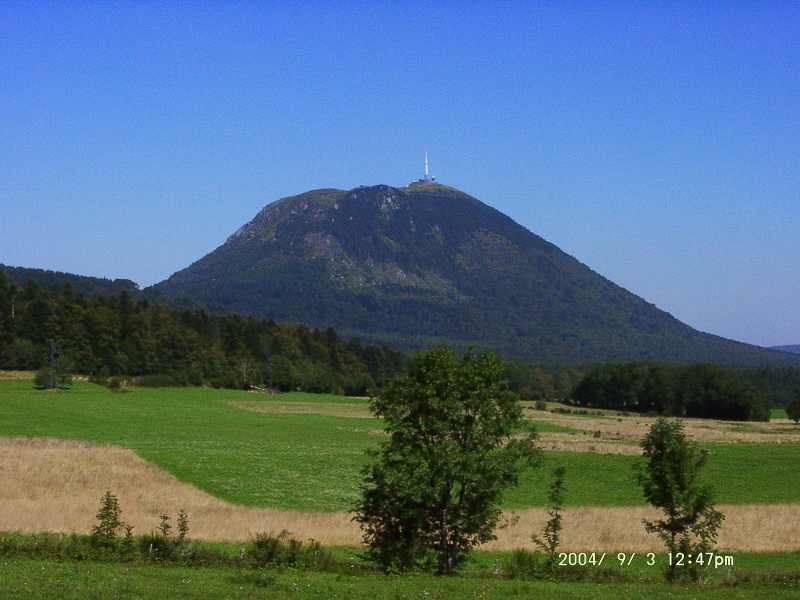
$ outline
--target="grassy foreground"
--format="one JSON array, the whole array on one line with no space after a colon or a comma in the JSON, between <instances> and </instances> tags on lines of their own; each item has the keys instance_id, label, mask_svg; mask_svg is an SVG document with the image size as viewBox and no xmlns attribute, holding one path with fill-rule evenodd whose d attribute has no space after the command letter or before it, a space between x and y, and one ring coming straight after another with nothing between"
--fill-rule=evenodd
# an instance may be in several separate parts
<instances>
[{"instance_id":1,"label":"grassy foreground","mask_svg":"<svg viewBox=\"0 0 800 600\"><path fill-rule=\"evenodd\" d=\"M651 563L648 555L626 553L622 559L610 552L605 561L582 567L558 566L555 573L548 573L540 556L535 571L529 570L530 563L514 560L515 553L476 551L457 577L435 577L422 572L387 575L365 560L361 549L343 546L321 547L312 543L294 545L276 538L242 544L216 543L160 537L157 552L153 553L154 536L96 544L90 536L47 534L1 534L0 539L0 598L353 598L441 599L531 598L766 598L768 594L777 599L797 597L800 574L800 553L737 553L733 565L705 569L701 584L667 585L662 581L667 558L659 552Z\"/></svg>"},{"instance_id":2,"label":"grassy foreground","mask_svg":"<svg viewBox=\"0 0 800 600\"><path fill-rule=\"evenodd\" d=\"M674 586L652 582L614 583L561 582L459 577L446 578L423 575L388 576L375 574L349 575L279 569L241 570L211 567L197 568L171 566L125 565L87 561L75 562L0 558L0 597L11 599L23 598L40 599L146 598L151 599L196 598L235 599L266 598L328 599L437 599L458 600L523 598L594 599L656 598L763 599L778 600L800 597L798 590L790 585L702 586Z\"/></svg>"},{"instance_id":3,"label":"grassy foreground","mask_svg":"<svg viewBox=\"0 0 800 600\"><path fill-rule=\"evenodd\" d=\"M257 412L236 407L231 402L256 401L260 396L241 391L188 388L139 389L117 394L99 386L79 381L71 390L52 392L34 390L28 381L0 381L0 436L44 436L116 444L127 447L183 480L220 498L241 504L300 510L346 510L353 505L365 450L378 444L380 423L374 419L324 415ZM800 502L800 479L785 476L800 454L799 444L706 444L711 451L707 476L721 504ZM548 465L565 464L568 469L568 504L578 506L620 506L645 504L632 478L633 456L548 451L546 458ZM507 493L504 504L508 509L545 505L546 479L542 471L525 473L521 485ZM297 393L261 402L303 402L356 404L364 400Z\"/></svg>"}]
</instances>

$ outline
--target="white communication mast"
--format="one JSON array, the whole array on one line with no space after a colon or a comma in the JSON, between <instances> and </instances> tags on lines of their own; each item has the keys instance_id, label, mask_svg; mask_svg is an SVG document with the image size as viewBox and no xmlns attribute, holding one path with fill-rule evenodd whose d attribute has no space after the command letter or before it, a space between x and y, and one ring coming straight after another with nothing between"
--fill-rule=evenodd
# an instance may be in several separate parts
<instances>
[{"instance_id":1,"label":"white communication mast","mask_svg":"<svg viewBox=\"0 0 800 600\"><path fill-rule=\"evenodd\" d=\"M430 176L429 165L428 154L426 149L425 153L424 166L424 177L419 181L426 182L435 182L435 177Z\"/></svg>"}]
</instances>

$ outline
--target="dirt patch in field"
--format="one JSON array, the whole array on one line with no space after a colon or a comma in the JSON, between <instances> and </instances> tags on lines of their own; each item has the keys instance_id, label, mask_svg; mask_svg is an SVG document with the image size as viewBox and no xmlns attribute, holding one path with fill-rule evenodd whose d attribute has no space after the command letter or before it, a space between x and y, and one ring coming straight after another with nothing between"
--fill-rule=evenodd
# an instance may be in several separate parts
<instances>
[{"instance_id":1,"label":"dirt patch in field","mask_svg":"<svg viewBox=\"0 0 800 600\"><path fill-rule=\"evenodd\" d=\"M35 371L0 371L0 380L33 380L35 376Z\"/></svg>"},{"instance_id":2,"label":"dirt patch in field","mask_svg":"<svg viewBox=\"0 0 800 600\"><path fill-rule=\"evenodd\" d=\"M296 414L301 415L312 414L341 417L370 419L374 417L367 406L362 404L331 403L294 402L260 401L229 401L228 403L234 407L255 412L277 414Z\"/></svg>"},{"instance_id":3,"label":"dirt patch in field","mask_svg":"<svg viewBox=\"0 0 800 600\"><path fill-rule=\"evenodd\" d=\"M587 436L579 434L546 432L538 434L538 445L546 451L577 452L601 454L632 455L640 455L642 451L638 445L626 439L615 439L610 436L596 438L591 435Z\"/></svg>"},{"instance_id":4,"label":"dirt patch in field","mask_svg":"<svg viewBox=\"0 0 800 600\"><path fill-rule=\"evenodd\" d=\"M800 427L784 419L767 422L741 422L704 419L683 419L686 432L691 439L701 442L776 443L800 443ZM564 415L549 412L527 409L526 416L530 419L578 429L600 441L626 441L635 445L645 435L655 419L654 417L634 416L620 416L612 417L605 415L597 417Z\"/></svg>"},{"instance_id":5,"label":"dirt patch in field","mask_svg":"<svg viewBox=\"0 0 800 600\"><path fill-rule=\"evenodd\" d=\"M94 524L100 496L109 488L119 497L124 520L134 525L138 533L149 532L157 526L160 513L175 514L182 507L189 513L192 536L198 539L241 542L249 539L255 532L288 530L299 539L314 538L326 544L353 545L360 542L360 532L347 513L298 512L246 507L229 504L178 480L125 448L54 439L0 438L0 531L53 532L88 532ZM570 508L564 514L563 550L598 550L659 551L662 546L644 531L640 520L656 514L646 507L620 508ZM721 549L746 551L800 551L800 504L782 505L732 505L719 507L727 516L720 538ZM497 531L498 540L486 545L486 549L532 548L530 534L541 531L547 518L545 509L525 509L505 514L511 525Z\"/></svg>"}]
</instances>

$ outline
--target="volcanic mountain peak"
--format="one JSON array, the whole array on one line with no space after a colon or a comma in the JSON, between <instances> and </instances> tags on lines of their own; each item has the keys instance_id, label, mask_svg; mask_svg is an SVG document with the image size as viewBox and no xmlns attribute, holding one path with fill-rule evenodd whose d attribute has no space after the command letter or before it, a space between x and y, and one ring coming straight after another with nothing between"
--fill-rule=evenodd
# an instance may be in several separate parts
<instances>
[{"instance_id":1,"label":"volcanic mountain peak","mask_svg":"<svg viewBox=\"0 0 800 600\"><path fill-rule=\"evenodd\" d=\"M167 296L222 309L322 327L332 326L345 333L405 347L419 347L438 342L493 348L509 355L545 361L580 361L634 359L764 364L792 360L787 353L770 351L700 333L601 276L497 210L454 188L425 179L400 188L383 185L357 187L350 190L318 189L270 203L215 251L156 286Z\"/></svg>"}]
</instances>

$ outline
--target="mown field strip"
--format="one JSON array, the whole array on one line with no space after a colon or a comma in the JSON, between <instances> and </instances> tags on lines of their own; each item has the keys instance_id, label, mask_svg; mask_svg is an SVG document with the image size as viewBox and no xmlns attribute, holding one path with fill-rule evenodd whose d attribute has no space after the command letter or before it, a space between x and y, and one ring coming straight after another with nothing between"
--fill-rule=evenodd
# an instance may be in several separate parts
<instances>
[{"instance_id":1,"label":"mown field strip","mask_svg":"<svg viewBox=\"0 0 800 600\"><path fill-rule=\"evenodd\" d=\"M248 507L227 503L185 483L139 457L130 450L114 446L53 439L0 438L0 531L42 532L88 532L94 524L99 498L108 489L119 497L125 521L133 525L140 534L155 529L161 513L176 514L181 507L189 513L192 535L198 539L243 542L259 531L289 531L300 539L313 538L330 545L357 545L360 541L360 532L346 512L302 512ZM658 540L644 532L641 521L657 514L647 507L569 508L564 515L563 546L564 550L598 550L657 551L662 549ZM778 505L724 505L720 507L727 517L720 539L720 547L733 551L800 551L800 504ZM532 546L531 534L542 530L547 517L545 509L506 511L505 518L509 525L499 530L497 540L483 547L490 550L505 550Z\"/></svg>"}]
</instances>

